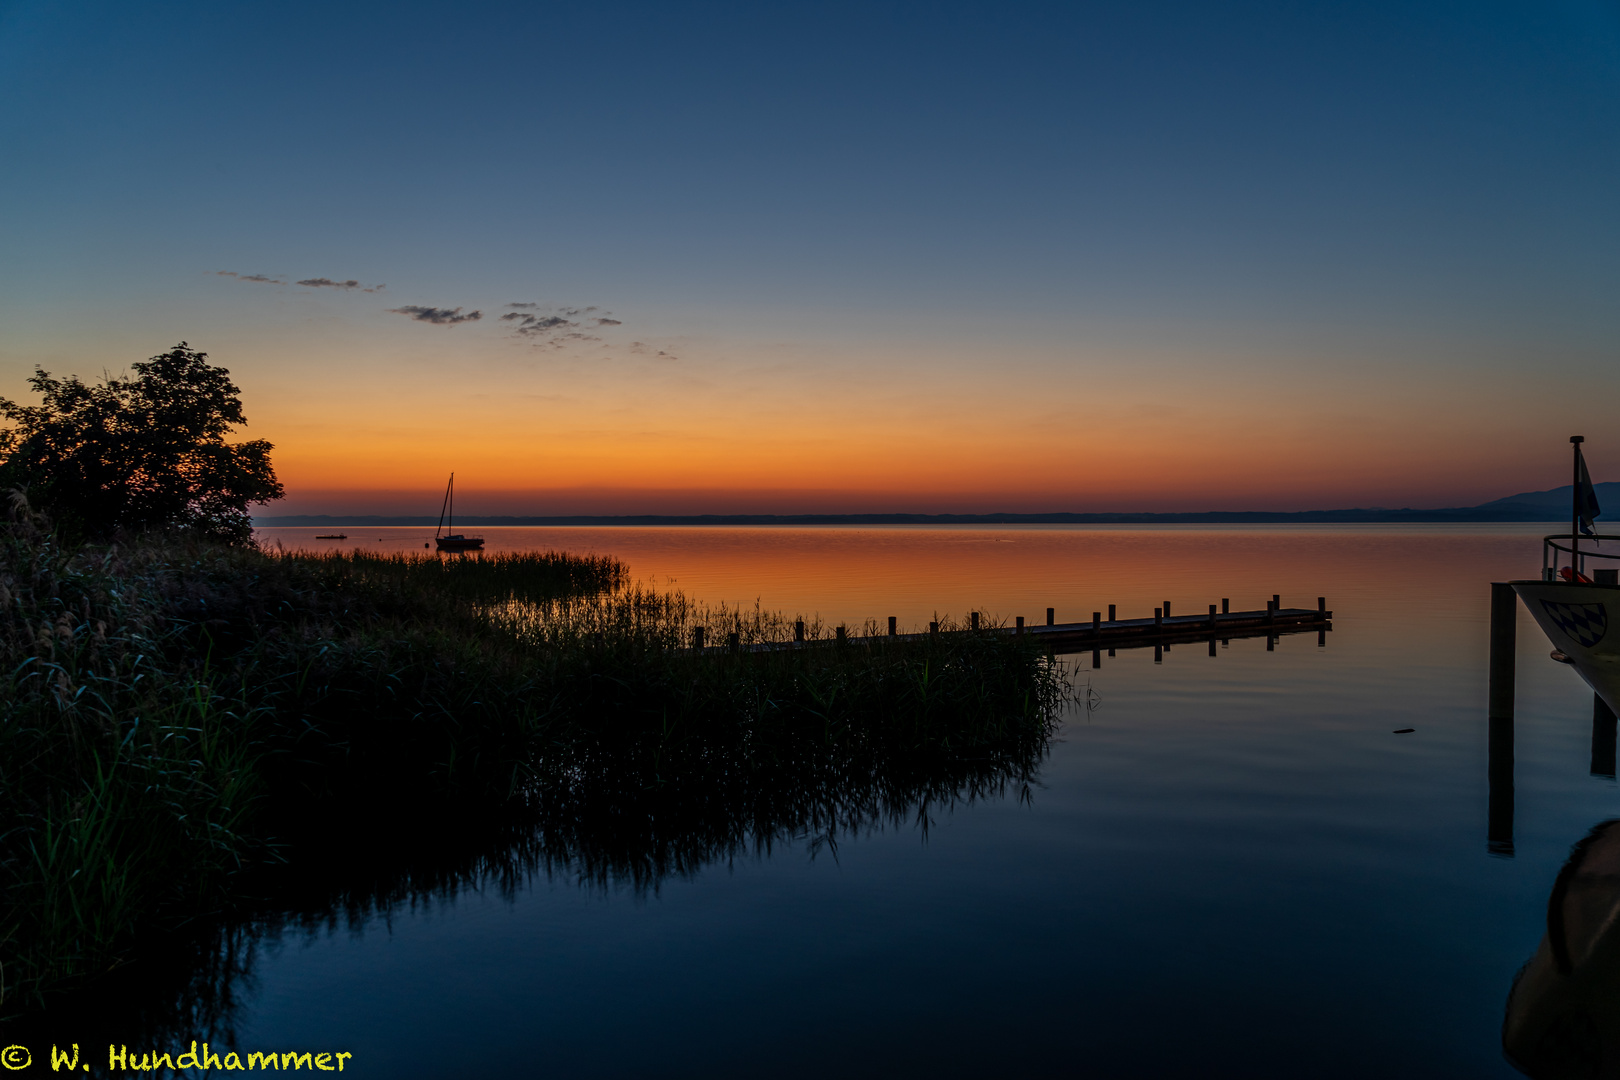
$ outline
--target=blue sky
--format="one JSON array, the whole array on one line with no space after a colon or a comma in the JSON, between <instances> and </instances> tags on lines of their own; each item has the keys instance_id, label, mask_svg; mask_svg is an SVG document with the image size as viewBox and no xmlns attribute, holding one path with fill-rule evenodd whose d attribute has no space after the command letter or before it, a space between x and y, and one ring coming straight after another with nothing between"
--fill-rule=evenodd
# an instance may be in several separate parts
<instances>
[{"instance_id":1,"label":"blue sky","mask_svg":"<svg viewBox=\"0 0 1620 1080\"><path fill-rule=\"evenodd\" d=\"M494 509L1085 509L1455 503L1556 483L1566 434L1584 427L1600 475L1614 396L1620 206L1620 8L1613 4L645 5L129 5L0 3L0 393L19 397L33 364L94 375L190 339L240 376L255 434L275 440L292 510L410 501L454 466ZM585 309L570 340L540 340L500 314ZM438 420L490 451L430 452L411 434ZM413 306L480 311L480 320L432 325L393 310ZM897 441L887 470L852 448L884 431ZM1030 452L1091 464L1086 470L1018 467ZM321 278L387 287L381 292L295 284Z\"/></svg>"}]
</instances>

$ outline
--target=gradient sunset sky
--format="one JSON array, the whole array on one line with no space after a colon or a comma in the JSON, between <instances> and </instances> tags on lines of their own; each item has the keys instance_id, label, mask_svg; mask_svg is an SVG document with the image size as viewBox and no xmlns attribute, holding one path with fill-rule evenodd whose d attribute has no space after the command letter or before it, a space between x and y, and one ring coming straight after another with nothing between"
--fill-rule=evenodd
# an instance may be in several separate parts
<instances>
[{"instance_id":1,"label":"gradient sunset sky","mask_svg":"<svg viewBox=\"0 0 1620 1080\"><path fill-rule=\"evenodd\" d=\"M1611 2L946 4L76 4L23 1L0 4L0 394L20 399L33 366L93 377L187 341L236 375L255 437L271 439L288 498L264 513L432 513L452 468L466 513L1200 510L1461 505L1567 482L1567 435L1584 432L1596 479L1620 477L1620 7Z\"/></svg>"}]
</instances>

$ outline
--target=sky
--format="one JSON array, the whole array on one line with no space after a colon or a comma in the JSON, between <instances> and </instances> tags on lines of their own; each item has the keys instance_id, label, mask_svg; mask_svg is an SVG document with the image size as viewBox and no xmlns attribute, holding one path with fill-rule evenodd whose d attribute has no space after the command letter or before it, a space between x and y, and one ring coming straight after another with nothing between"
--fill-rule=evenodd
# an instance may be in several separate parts
<instances>
[{"instance_id":1,"label":"sky","mask_svg":"<svg viewBox=\"0 0 1620 1080\"><path fill-rule=\"evenodd\" d=\"M434 513L452 469L464 513L1020 512L1456 506L1568 482L1568 435L1582 432L1596 480L1620 479L1620 4L1590 2L779 4L145 4L0 0L0 395L27 400L29 373L116 374L184 339L233 372L250 420L240 437L269 439L288 496L265 513Z\"/></svg>"}]
</instances>

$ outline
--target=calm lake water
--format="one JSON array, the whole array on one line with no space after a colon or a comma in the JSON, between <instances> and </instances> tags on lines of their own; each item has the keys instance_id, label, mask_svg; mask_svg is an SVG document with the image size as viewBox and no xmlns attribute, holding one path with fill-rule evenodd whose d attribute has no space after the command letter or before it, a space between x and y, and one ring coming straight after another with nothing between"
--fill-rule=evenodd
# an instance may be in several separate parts
<instances>
[{"instance_id":1,"label":"calm lake water","mask_svg":"<svg viewBox=\"0 0 1620 1080\"><path fill-rule=\"evenodd\" d=\"M1503 1059L1500 1033L1509 986L1543 934L1548 893L1571 844L1620 808L1615 781L1590 775L1592 695L1524 617L1520 620L1513 854L1488 850L1486 700L1488 582L1537 572L1543 527L1048 528L489 529L489 549L555 548L616 554L641 578L703 598L853 622L893 615L912 627L939 613L1082 619L1114 602L1122 618L1146 615L1166 598L1183 614L1230 597L1234 610L1327 601L1336 619L1323 647L1314 634L1233 641L1211 658L1203 645L1120 652L1093 671L1088 656L1071 658L1096 707L1071 712L1027 799L1014 792L844 839L835 851L801 842L662 880L653 889L583 883L567 870L539 874L508 893L492 887L260 940L239 992L238 1045L348 1049L357 1076L1006 1076L1485 1077L1518 1075ZM351 531L350 546L420 551L421 530ZM314 547L313 530L273 529L264 537Z\"/></svg>"}]
</instances>

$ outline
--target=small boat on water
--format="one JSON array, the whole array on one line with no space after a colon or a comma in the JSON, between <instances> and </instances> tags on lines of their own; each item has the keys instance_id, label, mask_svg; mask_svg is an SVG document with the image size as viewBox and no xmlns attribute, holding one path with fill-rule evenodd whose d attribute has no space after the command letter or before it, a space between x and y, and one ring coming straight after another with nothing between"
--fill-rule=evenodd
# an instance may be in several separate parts
<instances>
[{"instance_id":1,"label":"small boat on water","mask_svg":"<svg viewBox=\"0 0 1620 1080\"><path fill-rule=\"evenodd\" d=\"M1581 542L1620 541L1620 535L1598 535L1593 521L1601 512L1581 451L1582 437L1575 435L1571 533L1544 536L1542 574L1538 580L1516 580L1509 583L1555 648L1551 658L1571 666L1611 708L1620 713L1620 612L1620 567L1592 567L1588 577L1588 560L1620 560L1620 545L1608 551L1581 548ZM1567 556L1568 565L1558 565Z\"/></svg>"},{"instance_id":2,"label":"small boat on water","mask_svg":"<svg viewBox=\"0 0 1620 1080\"><path fill-rule=\"evenodd\" d=\"M347 539L346 534L328 534L326 535L317 535L313 538L320 540L340 540Z\"/></svg>"},{"instance_id":3,"label":"small boat on water","mask_svg":"<svg viewBox=\"0 0 1620 1080\"><path fill-rule=\"evenodd\" d=\"M441 517L435 535L435 543L440 552L460 552L481 550L484 544L484 538L453 533L453 495L454 473L451 472L444 502L441 508ZM448 515L448 530L445 529Z\"/></svg>"}]
</instances>

